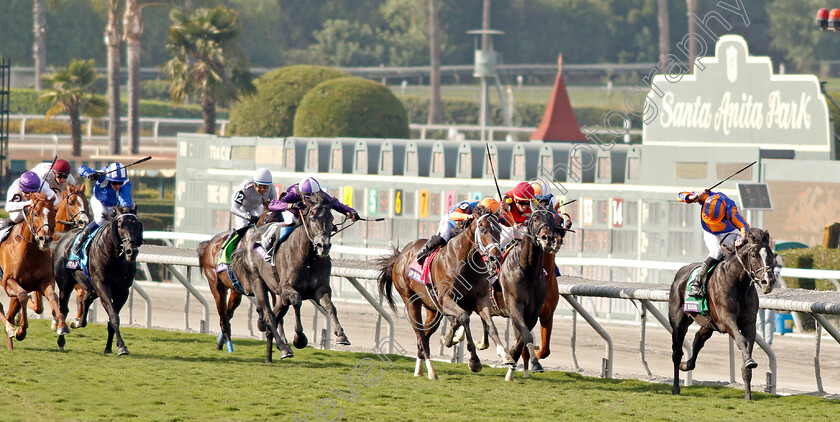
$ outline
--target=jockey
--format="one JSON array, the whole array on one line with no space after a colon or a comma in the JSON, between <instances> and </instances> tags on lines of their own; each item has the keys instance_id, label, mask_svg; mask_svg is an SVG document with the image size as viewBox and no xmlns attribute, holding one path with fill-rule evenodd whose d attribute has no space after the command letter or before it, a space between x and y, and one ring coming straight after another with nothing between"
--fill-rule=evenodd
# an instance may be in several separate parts
<instances>
[{"instance_id":1,"label":"jockey","mask_svg":"<svg viewBox=\"0 0 840 422\"><path fill-rule=\"evenodd\" d=\"M473 211L479 206L489 209L494 215L498 213L500 206L499 202L491 197L487 197L479 201L471 200L463 201L453 206L441 219L437 233L430 238L417 253L417 262L423 264L428 255L437 248L445 245L452 238L452 231L457 224L464 222L468 222L474 218Z\"/></svg>"},{"instance_id":2,"label":"jockey","mask_svg":"<svg viewBox=\"0 0 840 422\"><path fill-rule=\"evenodd\" d=\"M558 219L558 213L556 208L559 204L557 198L553 196L549 184L541 179L536 179L530 183L534 190L535 198L541 206L552 213Z\"/></svg>"},{"instance_id":3,"label":"jockey","mask_svg":"<svg viewBox=\"0 0 840 422\"><path fill-rule=\"evenodd\" d=\"M219 256L219 263L229 263L230 256L239 240L251 226L255 225L264 211L264 203L277 199L278 195L274 186L271 172L265 168L257 168L254 173L252 178L245 179L238 187L232 196L231 212L235 217L235 230L227 239L220 249L224 252Z\"/></svg>"},{"instance_id":4,"label":"jockey","mask_svg":"<svg viewBox=\"0 0 840 422\"><path fill-rule=\"evenodd\" d=\"M34 172L54 191L59 195L68 185L75 185L76 181L74 177L71 173L70 163L62 159L57 159L50 169L51 163L44 162L37 165L30 170Z\"/></svg>"},{"instance_id":5,"label":"jockey","mask_svg":"<svg viewBox=\"0 0 840 422\"><path fill-rule=\"evenodd\" d=\"M289 234L293 231L295 221L299 220L300 210L308 205L308 200L310 195L316 192L322 191L322 187L318 181L311 177L305 177L298 182L288 187L286 191L281 195L279 199L271 201L268 207L271 212L279 212L284 221L280 225L280 230L277 240L278 245L287 238ZM354 221L358 221L360 217L357 211L332 197L325 192L323 192L326 197L327 201L333 209L345 215Z\"/></svg>"},{"instance_id":6,"label":"jockey","mask_svg":"<svg viewBox=\"0 0 840 422\"><path fill-rule=\"evenodd\" d=\"M31 204L30 198L32 193L37 192L43 193L49 199L55 198L55 194L46 184L42 184L40 179L37 174L31 171L22 173L21 177L14 181L8 189L5 210L9 213L9 217L0 221L0 231L19 222L24 219L24 208Z\"/></svg>"},{"instance_id":7,"label":"jockey","mask_svg":"<svg viewBox=\"0 0 840 422\"><path fill-rule=\"evenodd\" d=\"M708 270L721 261L724 255L721 249L721 241L728 246L733 244L737 247L742 245L745 240L746 233L750 227L746 220L738 212L735 203L722 193L705 190L694 192L679 192L679 200L686 203L701 203L701 224L704 231L704 241L709 251L708 257L700 267L700 276L691 283L688 295L695 297L703 296L702 289L706 280Z\"/></svg>"},{"instance_id":8,"label":"jockey","mask_svg":"<svg viewBox=\"0 0 840 422\"><path fill-rule=\"evenodd\" d=\"M72 252L78 257L89 234L103 224L110 215L114 208L118 206L122 207L133 208L133 200L131 194L132 185L128 178L127 168L121 163L115 162L100 170L95 170L83 165L78 168L78 172L81 177L87 178L95 182L93 186L93 194L90 199L91 211L93 219L85 228L80 240L73 247Z\"/></svg>"},{"instance_id":9,"label":"jockey","mask_svg":"<svg viewBox=\"0 0 840 422\"><path fill-rule=\"evenodd\" d=\"M536 196L533 186L527 182L520 182L515 188L505 193L501 204L501 208L503 212L503 218L502 223L511 227L517 224L524 224L531 212L531 205Z\"/></svg>"}]
</instances>

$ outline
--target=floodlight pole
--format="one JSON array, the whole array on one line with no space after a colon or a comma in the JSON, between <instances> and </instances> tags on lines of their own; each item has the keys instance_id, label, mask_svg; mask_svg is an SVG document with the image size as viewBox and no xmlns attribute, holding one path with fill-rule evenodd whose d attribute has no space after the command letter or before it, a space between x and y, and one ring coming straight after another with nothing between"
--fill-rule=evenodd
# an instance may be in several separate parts
<instances>
[{"instance_id":1,"label":"floodlight pole","mask_svg":"<svg viewBox=\"0 0 840 422\"><path fill-rule=\"evenodd\" d=\"M508 126L512 126L509 116L507 103L502 92L496 67L497 55L493 49L492 38L493 35L501 35L505 32L491 29L484 29L480 30L471 30L466 33L479 36L475 39L474 76L480 79L480 99L479 122L482 142L486 139L486 126L488 125L489 105L489 94L488 79L495 78L497 88L501 106ZM482 41L480 50L478 43L479 37Z\"/></svg>"}]
</instances>

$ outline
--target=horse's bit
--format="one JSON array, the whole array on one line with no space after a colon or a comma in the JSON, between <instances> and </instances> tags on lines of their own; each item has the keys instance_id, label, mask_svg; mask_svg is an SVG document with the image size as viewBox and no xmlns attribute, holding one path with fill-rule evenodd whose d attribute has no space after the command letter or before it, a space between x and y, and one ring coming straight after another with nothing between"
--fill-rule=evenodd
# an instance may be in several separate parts
<instances>
[{"instance_id":1,"label":"horse's bit","mask_svg":"<svg viewBox=\"0 0 840 422\"><path fill-rule=\"evenodd\" d=\"M766 276L768 272L772 272L772 268L765 263L763 263L762 267L757 270L752 270L748 269L746 263L742 260L741 255L738 251L736 246L735 250L735 254L738 260L742 267L745 271L751 278L751 282L759 284L762 279ZM750 244L747 249L747 254L749 254L750 250L757 246L761 247L762 245Z\"/></svg>"},{"instance_id":2,"label":"horse's bit","mask_svg":"<svg viewBox=\"0 0 840 422\"><path fill-rule=\"evenodd\" d=\"M49 227L49 218L43 225L37 229L35 229L34 224L34 216L30 222L29 213L25 212L24 211L23 215L26 222L29 230L34 240L37 236L38 232L45 227ZM35 241L31 241L18 234L17 237L25 241L30 244L35 244ZM30 213L34 213L36 203L30 204ZM44 202L49 199L45 199L37 201L40 202Z\"/></svg>"}]
</instances>

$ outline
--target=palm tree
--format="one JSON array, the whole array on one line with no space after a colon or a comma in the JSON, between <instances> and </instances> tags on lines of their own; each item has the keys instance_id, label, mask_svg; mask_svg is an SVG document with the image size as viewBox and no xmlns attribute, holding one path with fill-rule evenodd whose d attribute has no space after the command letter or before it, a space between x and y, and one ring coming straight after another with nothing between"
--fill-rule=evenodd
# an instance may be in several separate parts
<instances>
[{"instance_id":1,"label":"palm tree","mask_svg":"<svg viewBox=\"0 0 840 422\"><path fill-rule=\"evenodd\" d=\"M695 35L690 37L689 44L689 73L693 73L695 61L697 57L697 42L696 38L697 34L696 19L696 12L697 4L696 0L686 0L687 4L688 28L689 34Z\"/></svg>"},{"instance_id":2,"label":"palm tree","mask_svg":"<svg viewBox=\"0 0 840 422\"><path fill-rule=\"evenodd\" d=\"M108 83L107 94L108 98L109 134L110 153L114 155L121 155L120 89L121 81L120 64L121 66L121 52L120 54L121 41L119 28L118 9L119 0L107 0L108 19L104 35L104 40L107 49L108 75Z\"/></svg>"},{"instance_id":3,"label":"palm tree","mask_svg":"<svg viewBox=\"0 0 840 422\"><path fill-rule=\"evenodd\" d=\"M659 40L659 63L660 67L664 73L664 67L667 63L666 62L670 53L669 27L668 4L668 0L658 0L658 16Z\"/></svg>"},{"instance_id":4,"label":"palm tree","mask_svg":"<svg viewBox=\"0 0 840 422\"><path fill-rule=\"evenodd\" d=\"M428 0L429 12L429 27L430 49L430 83L431 91L430 106L428 120L428 124L437 124L442 122L441 78L440 71L440 32L439 30L437 0Z\"/></svg>"},{"instance_id":5,"label":"palm tree","mask_svg":"<svg viewBox=\"0 0 840 422\"><path fill-rule=\"evenodd\" d=\"M235 101L239 94L249 94L255 92L252 75L243 52L235 40L241 33L236 12L220 6L212 9L198 9L188 15L177 9L172 11L171 16L173 22L166 48L174 57L164 65L163 70L171 82L171 95L174 103L179 104L190 98L200 101L203 113L205 133L215 133L215 114L216 106L226 106Z\"/></svg>"},{"instance_id":6,"label":"palm tree","mask_svg":"<svg viewBox=\"0 0 840 422\"><path fill-rule=\"evenodd\" d=\"M33 54L35 70L35 90L42 90L42 84L41 77L45 73L46 63L46 0L35 0L33 3L33 19L34 23L33 28L34 37L33 46Z\"/></svg>"},{"instance_id":7,"label":"palm tree","mask_svg":"<svg viewBox=\"0 0 840 422\"><path fill-rule=\"evenodd\" d=\"M99 77L95 69L93 60L79 61L74 59L66 67L58 68L52 67L52 73L45 76L44 81L49 87L46 93L40 96L40 101L53 103L46 113L47 120L54 114L66 112L70 116L72 145L72 156L81 156L81 129L80 114L93 117L98 117L104 115L106 105L103 99L93 94L91 87Z\"/></svg>"}]
</instances>

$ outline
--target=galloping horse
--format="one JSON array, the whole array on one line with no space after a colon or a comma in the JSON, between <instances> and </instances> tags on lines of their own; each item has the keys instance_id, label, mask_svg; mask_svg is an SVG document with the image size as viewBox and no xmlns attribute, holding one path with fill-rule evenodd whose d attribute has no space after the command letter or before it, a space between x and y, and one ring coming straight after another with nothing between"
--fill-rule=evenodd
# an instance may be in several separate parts
<instances>
[{"instance_id":1,"label":"galloping horse","mask_svg":"<svg viewBox=\"0 0 840 422\"><path fill-rule=\"evenodd\" d=\"M136 259L139 247L143 244L143 226L137 217L135 205L134 209L116 207L110 219L106 221L93 237L88 247L88 268L90 284L82 268L68 269L67 264L74 240L82 229L73 229L59 240L53 258L53 264L57 282L61 291L69 290L75 283L92 288L84 299L82 316L78 323L80 327L86 326L89 308L95 298L98 297L109 318L105 354L111 354L114 336L116 335L118 355L130 354L119 332L120 321L119 313L127 300L136 272ZM63 348L64 340L60 335L59 346Z\"/></svg>"},{"instance_id":2,"label":"galloping horse","mask_svg":"<svg viewBox=\"0 0 840 422\"><path fill-rule=\"evenodd\" d=\"M331 299L330 275L332 262L329 256L331 245L331 237L334 229L332 209L326 198L320 191L305 200L307 206L300 211L300 229L296 228L281 245L277 245L275 235L273 248L276 252L271 265L281 290L271 289L278 295L273 310L275 318L280 322L279 331L282 341L286 341L283 324L283 319L291 305L295 311L294 344L299 349L305 347L308 341L304 334L300 316L300 308L303 300L316 300L315 305L330 317L337 344L351 345L338 319L336 309ZM272 229L268 224L255 231L253 238L257 239L265 232ZM271 213L270 222L280 213ZM267 354L272 349L268 343Z\"/></svg>"},{"instance_id":3,"label":"galloping horse","mask_svg":"<svg viewBox=\"0 0 840 422\"><path fill-rule=\"evenodd\" d=\"M10 321L14 320L15 314L22 309L20 326L15 333L15 339L21 340L25 339L28 320L25 309L29 298L29 292L38 291L48 299L53 313L53 328L60 336L70 332L65 323L65 317L59 306L58 296L55 291L55 279L52 269L49 265L50 257L50 245L53 239L53 230L55 223L55 213L52 200L48 200L44 194L34 193L31 197L31 205L24 209L24 220L18 223L12 228L8 238L0 244L0 267L3 271L2 285L10 298L9 308L6 318Z\"/></svg>"},{"instance_id":4,"label":"galloping horse","mask_svg":"<svg viewBox=\"0 0 840 422\"><path fill-rule=\"evenodd\" d=\"M88 201L85 192L85 185L76 186L69 184L60 194L60 201L56 213L56 222L54 238L57 241L61 235L74 228L83 228L90 223L90 213ZM73 287L77 294L78 300L78 309L77 316L74 320L70 321L70 327L75 328L81 327L80 322L83 315L83 311L85 295L87 291L82 284L75 284ZM69 288L59 288L59 302L63 313L67 315L69 311L68 303L71 291ZM36 293L34 296L34 302L40 303L40 295Z\"/></svg>"},{"instance_id":5,"label":"galloping horse","mask_svg":"<svg viewBox=\"0 0 840 422\"><path fill-rule=\"evenodd\" d=\"M672 331L672 358L674 370L673 394L680 394L679 371L689 371L694 369L698 353L715 331L729 334L741 351L743 359L742 375L745 385L745 400L751 400L751 385L752 369L759 365L751 358L756 332L756 316L759 306L759 299L753 284L757 282L764 294L771 293L775 276L773 272L775 256L769 245L769 232L752 227L746 234L747 244L740 248L736 247L728 257L709 275L707 283L709 314L687 313L683 310L685 290L690 274L700 263L695 263L684 266L677 273L671 287L669 301L669 318ZM683 353L681 347L689 326L696 321L701 327L695 336L692 347L693 354L686 363L681 363Z\"/></svg>"},{"instance_id":6,"label":"galloping horse","mask_svg":"<svg viewBox=\"0 0 840 422\"><path fill-rule=\"evenodd\" d=\"M543 267L546 275L547 287L545 300L542 308L539 313L539 318L541 334L541 345L537 353L538 359L544 359L548 357L550 353L550 339L553 326L553 320L555 311L560 298L557 282L557 277L555 273L555 269L556 265L554 252L543 250ZM555 249L559 249L563 243L564 237L571 227L572 223L571 217L565 213L560 214L561 220L557 222L559 226L555 231Z\"/></svg>"},{"instance_id":7,"label":"galloping horse","mask_svg":"<svg viewBox=\"0 0 840 422\"><path fill-rule=\"evenodd\" d=\"M267 342L266 363L272 363L272 341L281 353L281 359L293 357L294 353L286 340L281 327L278 332L278 319L280 304L297 302L296 311L300 308L300 294L290 289L286 298L276 266L277 258L276 253L270 264L252 249L256 241L261 241L263 233L272 225L264 225L276 216L264 212L257 224L259 230L249 230L238 243L231 259L230 267L240 282L240 287L246 294L255 296L258 315L258 329L266 333ZM202 269L214 298L220 319L221 332L217 340L217 349L221 350L224 344L228 344L228 351L233 352L230 324L234 312L241 302L242 293L237 290L226 271L216 272L216 261L221 247L230 232L226 231L218 234L208 241L201 243L197 250ZM299 229L290 234L280 249L297 248L308 259L314 246L317 257L328 255L330 245L329 238L333 227L331 209L321 191L309 196L309 208L301 211L301 215L308 214L308 224L304 225L306 234L313 233L318 242L313 242L309 236L300 237ZM313 259L309 258L310 267L304 270L304 266L284 267L285 271L294 269L296 277L322 277L321 283L326 283L329 301L329 273L332 265L329 259L319 260L318 265L327 264L325 277L320 268L311 268ZM295 346L302 349L307 343L298 315L296 330ZM269 295L275 298L274 311L270 306ZM334 318L338 330L340 326ZM273 239L276 244L276 235Z\"/></svg>"},{"instance_id":8,"label":"galloping horse","mask_svg":"<svg viewBox=\"0 0 840 422\"><path fill-rule=\"evenodd\" d=\"M488 272L496 273L501 257L499 242L500 229L497 218L484 207L475 207L474 217L465 230L454 236L440 251L431 264L431 285L428 290L425 284L414 281L407 276L408 269L415 260L417 252L425 243L426 239L421 239L409 244L400 252L395 249L392 254L377 261L381 271L378 281L380 295L385 297L395 311L391 288L396 287L406 306L407 313L417 337L418 354L415 369L415 378L423 375L423 360L427 366L429 379L439 379L431 363L430 337L437 329L442 315L452 317L465 328L467 348L470 353L469 367L472 372L480 372L481 366L469 327L470 312L478 312L497 347L497 352L506 364L514 364L513 360L504 349L491 319ZM424 307L428 311L425 323L421 317L421 311ZM487 259L490 269L483 263L483 259Z\"/></svg>"}]
</instances>

